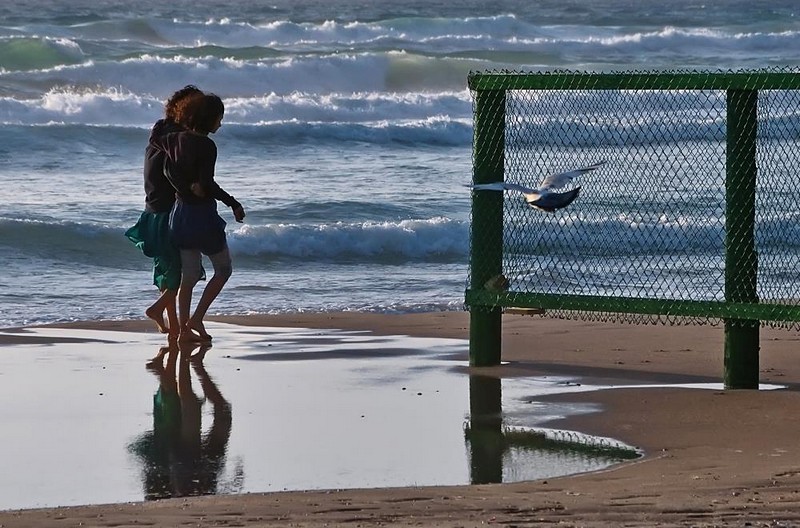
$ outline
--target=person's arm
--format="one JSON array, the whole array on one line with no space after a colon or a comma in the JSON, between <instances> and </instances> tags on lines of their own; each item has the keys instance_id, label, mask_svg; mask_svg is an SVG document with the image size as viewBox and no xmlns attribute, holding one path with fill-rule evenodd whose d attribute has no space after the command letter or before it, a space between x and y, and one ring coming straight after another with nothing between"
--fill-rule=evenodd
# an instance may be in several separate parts
<instances>
[{"instance_id":1,"label":"person's arm","mask_svg":"<svg viewBox=\"0 0 800 528\"><path fill-rule=\"evenodd\" d=\"M237 222L242 222L245 215L243 207L237 200L218 185L214 178L214 174L217 155L217 149L215 143L209 139L209 147L206 151L206 155L201 164L199 182L205 194L223 203L232 209L235 218Z\"/></svg>"}]
</instances>

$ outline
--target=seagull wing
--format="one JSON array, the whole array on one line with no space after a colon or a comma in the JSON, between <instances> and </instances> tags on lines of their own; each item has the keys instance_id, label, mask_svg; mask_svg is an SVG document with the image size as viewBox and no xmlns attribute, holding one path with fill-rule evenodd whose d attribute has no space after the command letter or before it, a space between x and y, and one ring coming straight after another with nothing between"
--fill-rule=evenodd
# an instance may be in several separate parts
<instances>
[{"instance_id":1,"label":"seagull wing","mask_svg":"<svg viewBox=\"0 0 800 528\"><path fill-rule=\"evenodd\" d=\"M526 196L530 195L534 195L538 196L538 191L526 187L518 184L506 182L495 182L491 183L470 185L474 190L511 191L516 191L521 193Z\"/></svg>"},{"instance_id":2,"label":"seagull wing","mask_svg":"<svg viewBox=\"0 0 800 528\"><path fill-rule=\"evenodd\" d=\"M556 189L564 186L572 181L575 177L594 170L605 164L605 161L602 161L590 166L565 172L546 176L541 182L540 186L540 190L551 189Z\"/></svg>"}]
</instances>

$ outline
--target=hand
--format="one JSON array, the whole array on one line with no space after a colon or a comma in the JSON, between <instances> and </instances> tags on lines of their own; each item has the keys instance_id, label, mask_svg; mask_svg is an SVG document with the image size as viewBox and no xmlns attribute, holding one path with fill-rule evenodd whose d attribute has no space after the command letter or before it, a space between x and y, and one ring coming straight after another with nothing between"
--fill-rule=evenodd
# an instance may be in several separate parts
<instances>
[{"instance_id":1,"label":"hand","mask_svg":"<svg viewBox=\"0 0 800 528\"><path fill-rule=\"evenodd\" d=\"M233 213L236 221L240 223L242 223L245 217L245 212L242 206L240 205L233 209Z\"/></svg>"},{"instance_id":2,"label":"hand","mask_svg":"<svg viewBox=\"0 0 800 528\"><path fill-rule=\"evenodd\" d=\"M205 192L202 186L199 182L195 182L190 185L190 189L195 196L200 197L202 198L206 196Z\"/></svg>"}]
</instances>

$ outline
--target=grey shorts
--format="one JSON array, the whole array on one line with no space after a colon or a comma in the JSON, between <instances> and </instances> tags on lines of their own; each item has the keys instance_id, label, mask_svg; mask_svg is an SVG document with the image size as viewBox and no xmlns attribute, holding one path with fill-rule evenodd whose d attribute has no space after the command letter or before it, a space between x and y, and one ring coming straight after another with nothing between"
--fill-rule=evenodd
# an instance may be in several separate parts
<instances>
[{"instance_id":1,"label":"grey shorts","mask_svg":"<svg viewBox=\"0 0 800 528\"><path fill-rule=\"evenodd\" d=\"M180 249L182 281L186 280L195 283L202 277L202 254L200 250L192 249ZM232 272L232 263L228 247L226 246L222 251L208 256L211 262L214 270L214 274L229 277Z\"/></svg>"}]
</instances>

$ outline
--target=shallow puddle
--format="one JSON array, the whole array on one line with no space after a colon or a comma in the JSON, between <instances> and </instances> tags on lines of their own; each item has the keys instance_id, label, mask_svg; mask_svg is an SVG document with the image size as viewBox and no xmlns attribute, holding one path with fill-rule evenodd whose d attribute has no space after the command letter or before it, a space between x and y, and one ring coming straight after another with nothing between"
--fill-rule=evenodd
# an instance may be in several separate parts
<instances>
[{"instance_id":1,"label":"shallow puddle","mask_svg":"<svg viewBox=\"0 0 800 528\"><path fill-rule=\"evenodd\" d=\"M462 340L382 336L346 331L245 327L211 323L208 328L215 336L213 348L164 347L161 335L87 330L36 329L15 333L14 343L0 349L0 419L4 427L0 440L0 509L120 502L189 495L315 489L468 484L536 479L595 470L638 455L637 451L616 441L539 427L553 417L599 410L596 406L562 404L530 405L530 395L597 389L554 378L501 380L465 374L467 342Z\"/></svg>"}]
</instances>

